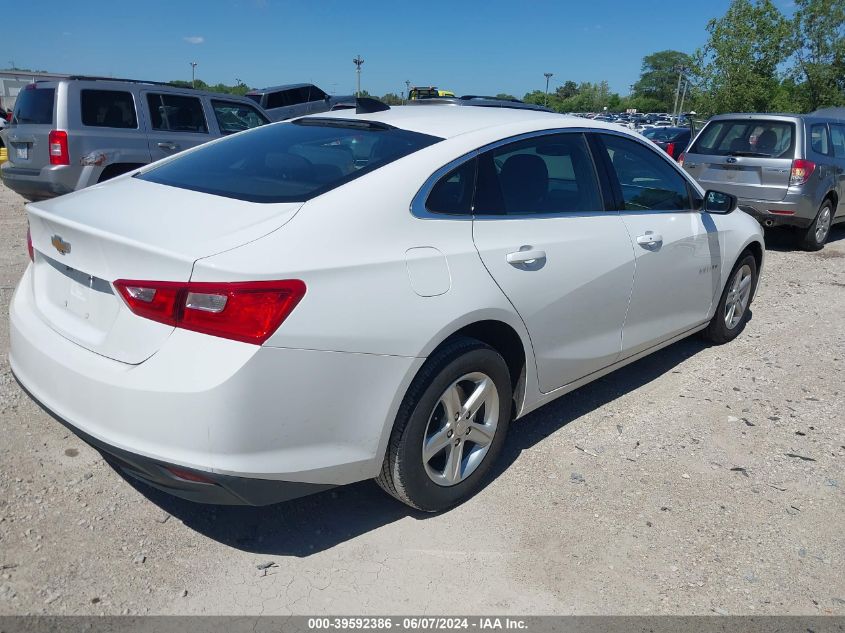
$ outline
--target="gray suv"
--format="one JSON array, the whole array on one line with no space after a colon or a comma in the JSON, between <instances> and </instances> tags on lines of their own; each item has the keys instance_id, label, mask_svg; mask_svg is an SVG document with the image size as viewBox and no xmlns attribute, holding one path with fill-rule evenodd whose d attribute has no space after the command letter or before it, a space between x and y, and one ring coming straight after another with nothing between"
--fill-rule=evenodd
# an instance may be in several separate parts
<instances>
[{"instance_id":1,"label":"gray suv","mask_svg":"<svg viewBox=\"0 0 845 633\"><path fill-rule=\"evenodd\" d=\"M269 117L252 101L243 97L179 88L160 83L87 77L71 77L67 79L32 83L19 93L9 127L1 133L8 150L8 161L0 165L0 175L7 186L29 200L45 199L87 187L218 137L269 123Z\"/></svg>"},{"instance_id":2,"label":"gray suv","mask_svg":"<svg viewBox=\"0 0 845 633\"><path fill-rule=\"evenodd\" d=\"M740 209L752 215L765 227L786 226L796 229L799 246L807 250L820 250L829 236L831 225L845 220L845 120L815 115L726 114L711 118L681 158L681 165L705 188L728 192L738 197Z\"/></svg>"},{"instance_id":3,"label":"gray suv","mask_svg":"<svg viewBox=\"0 0 845 633\"><path fill-rule=\"evenodd\" d=\"M329 95L315 85L306 83L270 87L251 91L245 94L265 110L273 121L279 121L309 114L324 112L331 110L337 105L343 103L355 103L355 96L335 96Z\"/></svg>"}]
</instances>

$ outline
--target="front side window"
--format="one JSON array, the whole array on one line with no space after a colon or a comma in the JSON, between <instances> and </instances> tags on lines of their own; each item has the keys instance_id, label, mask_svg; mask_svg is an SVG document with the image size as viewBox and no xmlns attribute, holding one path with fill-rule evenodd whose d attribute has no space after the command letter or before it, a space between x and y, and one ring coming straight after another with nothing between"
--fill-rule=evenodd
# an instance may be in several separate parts
<instances>
[{"instance_id":1,"label":"front side window","mask_svg":"<svg viewBox=\"0 0 845 633\"><path fill-rule=\"evenodd\" d=\"M834 156L838 158L845 158L845 125L839 124L831 124L831 142Z\"/></svg>"},{"instance_id":2,"label":"front side window","mask_svg":"<svg viewBox=\"0 0 845 633\"><path fill-rule=\"evenodd\" d=\"M288 106L292 104L290 97L290 91L286 90L279 90L281 91L272 92L267 94L267 103L266 108L271 109Z\"/></svg>"},{"instance_id":3,"label":"front side window","mask_svg":"<svg viewBox=\"0 0 845 633\"><path fill-rule=\"evenodd\" d=\"M137 128L137 119L134 101L132 94L126 91L92 90L85 89L81 91L80 98L82 118L82 125L96 127L123 128Z\"/></svg>"},{"instance_id":4,"label":"front side window","mask_svg":"<svg viewBox=\"0 0 845 633\"><path fill-rule=\"evenodd\" d=\"M147 97L151 118L151 125L154 130L181 132L208 133L208 130L200 98L169 94L149 93Z\"/></svg>"},{"instance_id":5,"label":"front side window","mask_svg":"<svg viewBox=\"0 0 845 633\"><path fill-rule=\"evenodd\" d=\"M153 168L135 177L151 182L245 201L261 203L303 202L441 140L440 138L381 125L352 120L309 118L294 122L262 126L248 132L205 146Z\"/></svg>"},{"instance_id":6,"label":"front side window","mask_svg":"<svg viewBox=\"0 0 845 633\"><path fill-rule=\"evenodd\" d=\"M486 152L479 157L474 211L479 214L550 214L570 212L590 212L603 210L593 163L583 135L578 133L543 135Z\"/></svg>"},{"instance_id":7,"label":"front side window","mask_svg":"<svg viewBox=\"0 0 845 633\"><path fill-rule=\"evenodd\" d=\"M602 134L600 136L620 186L625 210L636 211L648 210L671 211L691 210L687 181L658 152L636 141L613 135Z\"/></svg>"},{"instance_id":8,"label":"front side window","mask_svg":"<svg viewBox=\"0 0 845 633\"><path fill-rule=\"evenodd\" d=\"M830 145L828 136L827 127L825 124L813 124L810 131L811 147L813 151L821 154L828 155L830 154Z\"/></svg>"},{"instance_id":9,"label":"front side window","mask_svg":"<svg viewBox=\"0 0 845 633\"><path fill-rule=\"evenodd\" d=\"M270 122L260 112L251 106L241 103L224 101L212 100L211 103L218 125L222 134L226 135L249 129L263 125Z\"/></svg>"},{"instance_id":10,"label":"front side window","mask_svg":"<svg viewBox=\"0 0 845 633\"><path fill-rule=\"evenodd\" d=\"M794 123L781 121L753 119L754 120L721 120L709 122L688 152L698 154L724 156L743 156L773 158L791 158L794 153Z\"/></svg>"}]
</instances>

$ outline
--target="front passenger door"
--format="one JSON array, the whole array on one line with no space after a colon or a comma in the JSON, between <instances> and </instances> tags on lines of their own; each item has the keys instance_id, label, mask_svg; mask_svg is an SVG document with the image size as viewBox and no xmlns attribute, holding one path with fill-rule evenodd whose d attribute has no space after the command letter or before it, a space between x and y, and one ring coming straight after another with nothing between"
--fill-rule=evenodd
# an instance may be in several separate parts
<instances>
[{"instance_id":1,"label":"front passenger door","mask_svg":"<svg viewBox=\"0 0 845 633\"><path fill-rule=\"evenodd\" d=\"M695 209L689 185L678 169L665 154L633 139L611 134L596 134L594 138L597 153L601 155L611 176L621 216L630 236L636 256L636 272L630 306L623 330L622 357L628 357L705 322L712 304L720 288L722 260L718 230L712 217Z\"/></svg>"},{"instance_id":2,"label":"front passenger door","mask_svg":"<svg viewBox=\"0 0 845 633\"><path fill-rule=\"evenodd\" d=\"M484 265L524 321L533 345L541 391L549 392L612 364L620 354L622 328L632 287L634 271L633 250L624 225L618 213L605 210L595 168L583 133L571 132L545 135L497 147L479 155L474 203L473 237ZM445 201L456 193L446 191Z\"/></svg>"}]
</instances>

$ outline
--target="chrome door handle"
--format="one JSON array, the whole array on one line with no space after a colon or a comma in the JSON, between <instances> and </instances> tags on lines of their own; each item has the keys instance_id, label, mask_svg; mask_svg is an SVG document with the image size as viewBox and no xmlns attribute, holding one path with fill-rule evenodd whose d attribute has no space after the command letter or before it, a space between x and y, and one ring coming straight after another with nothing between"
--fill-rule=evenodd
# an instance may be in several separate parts
<instances>
[{"instance_id":1,"label":"chrome door handle","mask_svg":"<svg viewBox=\"0 0 845 633\"><path fill-rule=\"evenodd\" d=\"M523 264L546 259L546 253L541 250L519 250L521 251L512 252L507 254L507 262L511 264Z\"/></svg>"},{"instance_id":2,"label":"chrome door handle","mask_svg":"<svg viewBox=\"0 0 845 633\"><path fill-rule=\"evenodd\" d=\"M662 244L663 240L662 235L655 233L651 231L647 231L646 233L637 237L637 243L642 246L646 247L646 248Z\"/></svg>"},{"instance_id":3,"label":"chrome door handle","mask_svg":"<svg viewBox=\"0 0 845 633\"><path fill-rule=\"evenodd\" d=\"M157 146L162 149L173 150L177 150L181 147L177 144L172 142L157 142Z\"/></svg>"}]
</instances>

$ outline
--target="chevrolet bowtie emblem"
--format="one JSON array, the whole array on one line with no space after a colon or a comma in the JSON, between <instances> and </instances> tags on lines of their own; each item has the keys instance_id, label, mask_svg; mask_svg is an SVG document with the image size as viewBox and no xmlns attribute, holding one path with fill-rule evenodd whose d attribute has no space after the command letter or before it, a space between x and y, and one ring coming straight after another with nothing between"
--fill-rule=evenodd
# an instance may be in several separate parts
<instances>
[{"instance_id":1,"label":"chevrolet bowtie emblem","mask_svg":"<svg viewBox=\"0 0 845 633\"><path fill-rule=\"evenodd\" d=\"M60 254L64 255L68 254L71 250L71 243L64 241L58 234L51 237L51 243L56 249Z\"/></svg>"}]
</instances>

